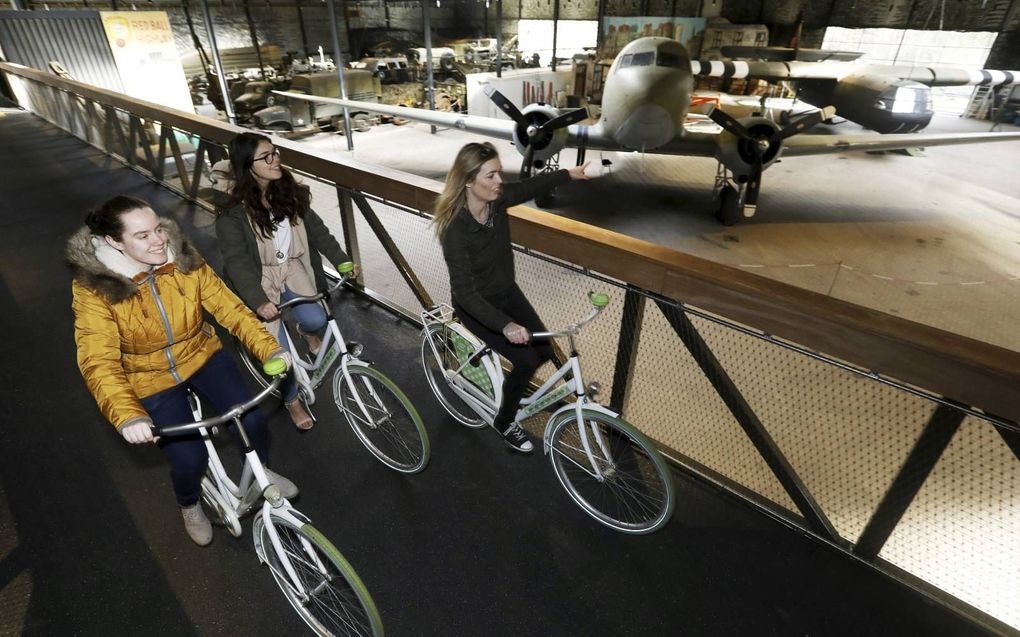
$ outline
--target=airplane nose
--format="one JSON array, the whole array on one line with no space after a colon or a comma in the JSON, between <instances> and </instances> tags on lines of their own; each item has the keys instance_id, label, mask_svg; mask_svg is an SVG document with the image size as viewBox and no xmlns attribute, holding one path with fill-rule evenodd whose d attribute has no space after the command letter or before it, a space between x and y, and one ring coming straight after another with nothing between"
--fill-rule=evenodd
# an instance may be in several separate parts
<instances>
[{"instance_id":1,"label":"airplane nose","mask_svg":"<svg viewBox=\"0 0 1020 637\"><path fill-rule=\"evenodd\" d=\"M672 140L676 134L672 114L664 108L656 104L645 104L633 110L618 129L615 137L617 142L627 148L635 150L652 150Z\"/></svg>"}]
</instances>

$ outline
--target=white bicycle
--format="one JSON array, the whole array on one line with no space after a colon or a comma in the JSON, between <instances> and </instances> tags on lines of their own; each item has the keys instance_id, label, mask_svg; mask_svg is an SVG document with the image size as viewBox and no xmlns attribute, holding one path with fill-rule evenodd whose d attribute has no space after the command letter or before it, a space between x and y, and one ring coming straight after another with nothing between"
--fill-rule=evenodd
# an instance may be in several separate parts
<instances>
[{"instance_id":1,"label":"white bicycle","mask_svg":"<svg viewBox=\"0 0 1020 637\"><path fill-rule=\"evenodd\" d=\"M277 389L286 365L282 360L274 359L265 364L265 373L275 379L250 401L233 407L220 416L201 419L201 407L194 395L189 396L196 421L182 424L154 427L154 435L167 436L200 433L209 454L207 473L202 482L202 501L213 522L225 526L235 538L242 534L240 518L252 510L258 509L252 527L255 550L260 562L268 565L275 581L293 608L318 636L380 636L384 634L381 618L367 589L350 564L329 540L313 526L308 518L293 507L276 486L268 481L261 459L251 444L240 417ZM244 445L244 461L239 482L235 484L225 470L210 436L210 428L229 421L237 428Z\"/></svg>"},{"instance_id":2,"label":"white bicycle","mask_svg":"<svg viewBox=\"0 0 1020 637\"><path fill-rule=\"evenodd\" d=\"M360 358L362 345L344 341L337 321L330 310L329 297L346 281L353 271L353 263L345 262L337 267L341 279L328 290L312 296L294 298L277 306L282 310L298 304L319 303L327 316L327 328L318 353L309 363L298 352L294 339L288 329L286 347L291 353L294 364L293 372L298 383L300 397L309 413L315 401L315 391L325 379L334 362L340 361L332 380L335 404L366 448L383 463L397 471L405 473L416 473L425 469L430 457L430 443L420 416L404 392L388 377ZM261 367L242 344L238 341L237 349L245 366L263 387L270 385L270 379L262 372Z\"/></svg>"},{"instance_id":3,"label":"white bicycle","mask_svg":"<svg viewBox=\"0 0 1020 637\"><path fill-rule=\"evenodd\" d=\"M575 401L557 408L547 420L543 437L545 455L549 456L558 480L573 500L589 515L606 526L625 533L640 534L656 531L669 521L675 506L674 487L670 467L648 438L614 412L592 401L583 380L574 338L581 328L596 317L608 303L606 294L589 294L593 308L586 318L559 331L532 334L533 338L567 337L571 356L534 394L524 397L515 418L517 424L573 394ZM421 313L423 323L421 361L429 383L438 400L454 419L471 428L490 427L502 401L503 370L499 357L453 317L453 309L444 304Z\"/></svg>"}]
</instances>

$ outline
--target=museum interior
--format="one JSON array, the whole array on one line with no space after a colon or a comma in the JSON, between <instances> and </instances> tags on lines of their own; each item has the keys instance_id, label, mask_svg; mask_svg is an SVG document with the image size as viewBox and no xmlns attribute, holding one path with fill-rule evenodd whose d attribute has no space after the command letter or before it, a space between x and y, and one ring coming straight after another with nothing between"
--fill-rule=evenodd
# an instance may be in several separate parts
<instances>
[{"instance_id":1,"label":"museum interior","mask_svg":"<svg viewBox=\"0 0 1020 637\"><path fill-rule=\"evenodd\" d=\"M11 0L0 14L0 294L3 310L0 457L0 635L390 635L439 636L1020 635L1020 79L1020 0Z\"/></svg>"}]
</instances>

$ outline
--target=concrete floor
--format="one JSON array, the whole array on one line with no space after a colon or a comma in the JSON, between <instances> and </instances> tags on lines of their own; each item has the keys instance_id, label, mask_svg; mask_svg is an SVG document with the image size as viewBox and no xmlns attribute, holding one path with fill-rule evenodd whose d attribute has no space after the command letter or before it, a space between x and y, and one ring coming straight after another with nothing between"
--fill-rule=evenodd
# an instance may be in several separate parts
<instances>
[{"instance_id":1,"label":"concrete floor","mask_svg":"<svg viewBox=\"0 0 1020 637\"><path fill-rule=\"evenodd\" d=\"M590 153L592 181L563 187L550 211L801 287L1016 350L1020 348L1020 248L1020 182L1014 174L1020 154L1020 142L928 148L922 157L852 153L785 159L767 169L757 217L736 227L718 225L711 211L715 161L698 158L632 153ZM482 137L448 129L431 136L427 124L383 125L355 136L355 150L350 153L342 136L324 133L302 141L323 150L441 180L460 145ZM988 122L937 116L928 132L987 131ZM497 143L508 177L516 176L521 157L509 143ZM857 128L846 122L834 128L820 126L816 133ZM564 151L562 161L573 163L574 151ZM607 169L600 166L602 158L613 162Z\"/></svg>"}]
</instances>

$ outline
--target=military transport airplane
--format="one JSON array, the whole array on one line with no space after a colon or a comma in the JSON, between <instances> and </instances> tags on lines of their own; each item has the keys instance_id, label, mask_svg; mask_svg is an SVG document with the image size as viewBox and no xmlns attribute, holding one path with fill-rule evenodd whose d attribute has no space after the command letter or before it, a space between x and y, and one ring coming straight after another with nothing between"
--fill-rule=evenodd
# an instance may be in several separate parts
<instances>
[{"instance_id":1,"label":"military transport airplane","mask_svg":"<svg viewBox=\"0 0 1020 637\"><path fill-rule=\"evenodd\" d=\"M988 85L995 89L1020 82L1020 71L968 70L960 68L870 64L848 62L773 61L774 56L784 57L791 50L774 47L723 47L722 54L729 57L744 57L759 56L767 61L694 61L692 67L694 74L711 77L764 79L771 82L788 81L794 85L798 99L815 106L833 106L841 117L880 133L907 133L920 131L929 124L933 115L930 87L977 85ZM850 55L846 52L831 52L837 54Z\"/></svg>"},{"instance_id":2,"label":"military transport airplane","mask_svg":"<svg viewBox=\"0 0 1020 637\"><path fill-rule=\"evenodd\" d=\"M589 116L584 108L565 112L544 103L528 104L522 111L491 86L484 91L511 120L442 112L283 92L288 98L335 104L354 110L380 113L510 140L524 156L521 174L529 175L533 169L547 170L558 166L559 152L566 147L578 148L577 163L583 162L585 150L636 151L664 154L715 157L719 166L715 189L718 219L727 226L755 214L762 173L781 156L797 156L856 151L870 151L977 142L1020 140L1020 133L997 133L898 135L862 134L853 136L797 134L832 116L831 108L807 114L782 127L767 117L734 118L715 108L708 116L720 127L704 133L685 129L693 84L691 61L683 44L672 39L652 37L634 40L620 52L605 77L601 115L593 125L579 124Z\"/></svg>"}]
</instances>

